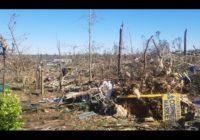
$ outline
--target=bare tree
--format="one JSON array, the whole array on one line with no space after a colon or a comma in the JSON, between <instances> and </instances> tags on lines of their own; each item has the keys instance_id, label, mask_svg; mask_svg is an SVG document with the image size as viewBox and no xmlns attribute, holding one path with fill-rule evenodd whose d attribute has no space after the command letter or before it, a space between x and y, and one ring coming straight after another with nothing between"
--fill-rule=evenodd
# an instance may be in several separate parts
<instances>
[{"instance_id":1,"label":"bare tree","mask_svg":"<svg viewBox=\"0 0 200 140\"><path fill-rule=\"evenodd\" d=\"M60 41L57 41L57 46L59 58L59 73L60 71L59 80L59 91L61 91L62 87L62 76L63 78L62 71L61 58L60 44Z\"/></svg>"},{"instance_id":2,"label":"bare tree","mask_svg":"<svg viewBox=\"0 0 200 140\"><path fill-rule=\"evenodd\" d=\"M92 11L90 8L88 18L88 27L89 41L89 45L88 43L89 47L89 81L92 81L92 67L91 69L92 65L92 56L91 51L92 53L91 48L91 28L95 22L96 20L96 15L93 9Z\"/></svg>"},{"instance_id":3,"label":"bare tree","mask_svg":"<svg viewBox=\"0 0 200 140\"><path fill-rule=\"evenodd\" d=\"M79 46L75 45L74 44L73 49L74 61L76 58L76 52L75 51L78 47Z\"/></svg>"},{"instance_id":4,"label":"bare tree","mask_svg":"<svg viewBox=\"0 0 200 140\"><path fill-rule=\"evenodd\" d=\"M130 42L131 48L131 53L133 56L133 50L132 39L130 31L129 33Z\"/></svg>"},{"instance_id":5,"label":"bare tree","mask_svg":"<svg viewBox=\"0 0 200 140\"><path fill-rule=\"evenodd\" d=\"M154 39L152 39L154 45L156 49L158 57L161 58L162 58L160 52L160 50L156 44Z\"/></svg>"},{"instance_id":6,"label":"bare tree","mask_svg":"<svg viewBox=\"0 0 200 140\"><path fill-rule=\"evenodd\" d=\"M12 40L13 42L12 43L13 49L11 50L15 50L16 47L17 51L17 52L19 56L20 62L20 63L22 66L22 70L24 70L25 69L23 60L21 54L20 50L19 49L18 42L17 44L16 38L14 34L15 27L16 23L16 14L14 13L10 18L10 20L8 26L9 30L11 34Z\"/></svg>"},{"instance_id":7,"label":"bare tree","mask_svg":"<svg viewBox=\"0 0 200 140\"><path fill-rule=\"evenodd\" d=\"M123 45L122 47L123 43L123 23L122 23L120 28L119 37L119 48L118 61L118 77L121 78L121 52Z\"/></svg>"},{"instance_id":8,"label":"bare tree","mask_svg":"<svg viewBox=\"0 0 200 140\"><path fill-rule=\"evenodd\" d=\"M178 50L181 55L182 49L181 50L182 41L181 37L178 37L174 39L172 43L173 44L173 48L176 49L176 46Z\"/></svg>"},{"instance_id":9,"label":"bare tree","mask_svg":"<svg viewBox=\"0 0 200 140\"><path fill-rule=\"evenodd\" d=\"M130 39L131 51L131 57L132 61L131 70L131 78L133 81L133 66L132 66L134 62L134 57L133 50L132 39L130 31L129 34Z\"/></svg>"},{"instance_id":10,"label":"bare tree","mask_svg":"<svg viewBox=\"0 0 200 140\"><path fill-rule=\"evenodd\" d=\"M89 27L88 31L89 35L89 81L93 80L92 79L91 68L91 10L89 10Z\"/></svg>"},{"instance_id":11,"label":"bare tree","mask_svg":"<svg viewBox=\"0 0 200 140\"><path fill-rule=\"evenodd\" d=\"M193 46L194 50L197 50L194 44Z\"/></svg>"}]
</instances>

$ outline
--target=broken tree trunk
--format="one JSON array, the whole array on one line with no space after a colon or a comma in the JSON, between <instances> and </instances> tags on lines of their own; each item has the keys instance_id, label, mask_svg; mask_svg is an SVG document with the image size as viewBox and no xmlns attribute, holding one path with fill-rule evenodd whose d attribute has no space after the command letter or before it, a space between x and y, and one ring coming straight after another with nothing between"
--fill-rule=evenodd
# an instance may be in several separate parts
<instances>
[{"instance_id":1,"label":"broken tree trunk","mask_svg":"<svg viewBox=\"0 0 200 140\"><path fill-rule=\"evenodd\" d=\"M184 56L186 56L187 48L187 29L185 29L184 36Z\"/></svg>"},{"instance_id":2,"label":"broken tree trunk","mask_svg":"<svg viewBox=\"0 0 200 140\"><path fill-rule=\"evenodd\" d=\"M41 86L40 85L41 89L41 94L44 94L44 85L43 81L44 83L43 78L43 67L42 66L43 64L41 62L40 73L40 80L41 84L40 82Z\"/></svg>"},{"instance_id":3,"label":"broken tree trunk","mask_svg":"<svg viewBox=\"0 0 200 140\"><path fill-rule=\"evenodd\" d=\"M122 37L123 33L123 22L120 29L119 45L119 49L118 60L118 77L120 80L121 76L121 54L123 39Z\"/></svg>"},{"instance_id":4,"label":"broken tree trunk","mask_svg":"<svg viewBox=\"0 0 200 140\"><path fill-rule=\"evenodd\" d=\"M132 62L131 69L131 80L133 80L133 71L134 57L133 50L132 39L130 31L129 34L130 39L131 51L131 60L132 58L131 64Z\"/></svg>"},{"instance_id":5,"label":"broken tree trunk","mask_svg":"<svg viewBox=\"0 0 200 140\"><path fill-rule=\"evenodd\" d=\"M41 59L42 61L40 54L39 56L39 52L38 51L37 59L37 63L35 75L35 80L36 80L35 84L35 88L36 90L40 89L40 65Z\"/></svg>"},{"instance_id":6,"label":"broken tree trunk","mask_svg":"<svg viewBox=\"0 0 200 140\"><path fill-rule=\"evenodd\" d=\"M143 71L145 76L146 70L146 55L149 44L150 41L153 37L153 35L148 39L145 50L144 51L144 70Z\"/></svg>"},{"instance_id":7,"label":"broken tree trunk","mask_svg":"<svg viewBox=\"0 0 200 140\"><path fill-rule=\"evenodd\" d=\"M62 79L63 75L62 72L61 59L60 46L60 40L57 45L58 45L57 48L58 48L59 58L60 59L59 64L59 73L60 71L59 78L59 91L63 90L62 89Z\"/></svg>"},{"instance_id":8,"label":"broken tree trunk","mask_svg":"<svg viewBox=\"0 0 200 140\"><path fill-rule=\"evenodd\" d=\"M108 66L108 70L110 73L111 65L111 55L109 53L109 59Z\"/></svg>"},{"instance_id":9,"label":"broken tree trunk","mask_svg":"<svg viewBox=\"0 0 200 140\"><path fill-rule=\"evenodd\" d=\"M102 81L104 78L104 64L102 64Z\"/></svg>"},{"instance_id":10,"label":"broken tree trunk","mask_svg":"<svg viewBox=\"0 0 200 140\"><path fill-rule=\"evenodd\" d=\"M44 83L43 78L43 68L41 71L41 94L44 94L44 84L43 81Z\"/></svg>"},{"instance_id":11,"label":"broken tree trunk","mask_svg":"<svg viewBox=\"0 0 200 140\"><path fill-rule=\"evenodd\" d=\"M38 69L38 67L36 67L35 76L35 90L38 90L39 88L39 82L40 84L39 79L40 79L39 76L40 75Z\"/></svg>"},{"instance_id":12,"label":"broken tree trunk","mask_svg":"<svg viewBox=\"0 0 200 140\"><path fill-rule=\"evenodd\" d=\"M161 58L162 58L161 53L160 55L160 51L157 46L154 39L152 39L154 45L156 49L158 57Z\"/></svg>"}]
</instances>

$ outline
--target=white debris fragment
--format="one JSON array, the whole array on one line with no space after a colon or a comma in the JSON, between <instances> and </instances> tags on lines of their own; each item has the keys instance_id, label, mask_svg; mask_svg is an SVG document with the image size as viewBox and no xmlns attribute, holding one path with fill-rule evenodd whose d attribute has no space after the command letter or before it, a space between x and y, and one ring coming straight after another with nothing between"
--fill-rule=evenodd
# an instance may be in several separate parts
<instances>
[{"instance_id":1,"label":"white debris fragment","mask_svg":"<svg viewBox=\"0 0 200 140\"><path fill-rule=\"evenodd\" d=\"M113 90L113 86L111 82L112 81L104 81L103 83L99 88L99 90L103 92L104 93L106 98L109 99L111 98Z\"/></svg>"}]
</instances>

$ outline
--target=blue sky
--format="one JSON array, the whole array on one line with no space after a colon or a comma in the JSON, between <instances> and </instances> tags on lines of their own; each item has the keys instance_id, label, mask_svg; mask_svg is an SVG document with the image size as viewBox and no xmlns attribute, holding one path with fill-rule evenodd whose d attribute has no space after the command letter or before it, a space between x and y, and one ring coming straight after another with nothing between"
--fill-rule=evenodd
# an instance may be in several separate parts
<instances>
[{"instance_id":1,"label":"blue sky","mask_svg":"<svg viewBox=\"0 0 200 140\"><path fill-rule=\"evenodd\" d=\"M143 47L144 39L147 39L157 31L161 31L160 38L165 39L171 44L174 39L178 37L183 37L184 30L188 28L188 49L191 49L193 45L200 49L200 10L130 10L126 10L120 9L112 10L106 9L108 10L95 10L97 22L92 26L92 40L95 40L94 44L99 48L97 52L102 52L105 50L112 51L114 41L117 45L119 41L119 29L122 22L124 23L124 44L126 51L130 51L129 31L131 33L134 50L134 52L137 48L142 51ZM75 10L34 10L28 9L30 10L0 10L0 34L4 35L9 41L9 31L7 26L9 21L10 16L14 13L18 14L15 34L17 37L26 34L27 39L20 44L20 48L24 48L24 52L29 54L44 53L53 54L57 53L57 40L60 40L62 54L72 52L72 46L79 46L76 50L76 52L88 52L88 44L87 17L89 10L73 9ZM144 34L145 38L141 38Z\"/></svg>"}]
</instances>

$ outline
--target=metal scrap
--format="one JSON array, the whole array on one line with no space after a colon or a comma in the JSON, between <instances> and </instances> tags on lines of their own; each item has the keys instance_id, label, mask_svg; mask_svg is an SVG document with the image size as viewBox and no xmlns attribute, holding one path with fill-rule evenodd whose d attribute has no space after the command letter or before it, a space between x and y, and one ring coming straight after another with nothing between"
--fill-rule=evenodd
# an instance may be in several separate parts
<instances>
[{"instance_id":1,"label":"metal scrap","mask_svg":"<svg viewBox=\"0 0 200 140\"><path fill-rule=\"evenodd\" d=\"M96 113L92 111L90 112L86 112L82 114L79 115L79 119L84 119L91 116L96 115Z\"/></svg>"}]
</instances>

